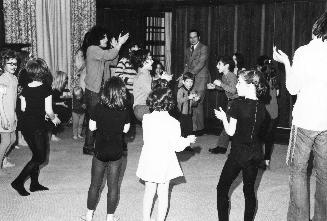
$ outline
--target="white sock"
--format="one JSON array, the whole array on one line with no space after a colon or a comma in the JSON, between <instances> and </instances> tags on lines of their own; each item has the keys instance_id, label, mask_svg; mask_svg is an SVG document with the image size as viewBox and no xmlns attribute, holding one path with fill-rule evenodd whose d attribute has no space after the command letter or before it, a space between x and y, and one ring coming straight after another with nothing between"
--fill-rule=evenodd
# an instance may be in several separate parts
<instances>
[{"instance_id":1,"label":"white sock","mask_svg":"<svg viewBox=\"0 0 327 221\"><path fill-rule=\"evenodd\" d=\"M86 215L86 221L92 221L93 216L94 214L94 210L89 210L88 208Z\"/></svg>"},{"instance_id":2,"label":"white sock","mask_svg":"<svg viewBox=\"0 0 327 221\"><path fill-rule=\"evenodd\" d=\"M106 221L114 221L114 214L107 214L107 218Z\"/></svg>"}]
</instances>

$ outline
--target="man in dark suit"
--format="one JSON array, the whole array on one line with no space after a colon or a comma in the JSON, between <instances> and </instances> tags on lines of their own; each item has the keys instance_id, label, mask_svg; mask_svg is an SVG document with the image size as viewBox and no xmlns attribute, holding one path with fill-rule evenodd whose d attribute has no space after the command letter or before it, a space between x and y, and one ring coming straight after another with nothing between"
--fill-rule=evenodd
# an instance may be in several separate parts
<instances>
[{"instance_id":1,"label":"man in dark suit","mask_svg":"<svg viewBox=\"0 0 327 221\"><path fill-rule=\"evenodd\" d=\"M206 85L209 81L208 58L209 53L208 51L208 47L200 42L200 32L194 29L189 31L189 35L190 47L186 48L184 55L184 73L189 72L194 75L194 85L192 90L198 95L200 96L200 100L198 101L197 105L193 107L193 118L192 116L193 124L193 130L196 135L202 135L204 127L204 117L203 102L205 94Z\"/></svg>"}]
</instances>

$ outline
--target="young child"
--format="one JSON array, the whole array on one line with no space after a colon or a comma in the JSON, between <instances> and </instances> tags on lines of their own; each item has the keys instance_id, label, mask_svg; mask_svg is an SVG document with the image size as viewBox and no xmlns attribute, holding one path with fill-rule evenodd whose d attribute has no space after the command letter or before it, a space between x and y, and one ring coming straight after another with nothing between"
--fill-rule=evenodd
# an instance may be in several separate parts
<instances>
[{"instance_id":1,"label":"young child","mask_svg":"<svg viewBox=\"0 0 327 221\"><path fill-rule=\"evenodd\" d=\"M47 79L49 74L49 70L45 62L41 59L34 59L27 62L26 67L26 76L29 82L23 89L20 97L21 101L22 119L22 132L26 141L32 152L32 157L15 180L10 185L22 196L27 196L31 194L24 189L24 183L27 178L31 177L30 190L31 192L48 190L48 188L40 184L38 179L39 175L40 165L44 163L46 159L49 146L49 139L46 128L45 115L56 125L60 123L59 117L53 113L52 106L52 100L51 89L48 84L44 83Z\"/></svg>"},{"instance_id":2,"label":"young child","mask_svg":"<svg viewBox=\"0 0 327 221\"><path fill-rule=\"evenodd\" d=\"M194 135L191 135L186 138L182 137L179 122L168 113L174 106L174 99L171 89L159 86L154 88L148 97L146 102L149 107L150 113L144 115L142 123L143 131L143 139L144 143L140 157L136 175L141 179L145 181L145 190L143 202L143 221L150 221L151 211L155 193L157 192L159 202L158 207L158 215L156 221L164 221L166 216L168 205L168 190L170 180L183 175L175 151L181 151L186 147L195 142L196 139Z\"/></svg>"},{"instance_id":3,"label":"young child","mask_svg":"<svg viewBox=\"0 0 327 221\"><path fill-rule=\"evenodd\" d=\"M81 134L83 125L85 112L86 106L83 99L84 95L83 89L79 86L75 86L73 90L72 112L73 124L73 139L75 140L79 138L83 138Z\"/></svg>"},{"instance_id":4,"label":"young child","mask_svg":"<svg viewBox=\"0 0 327 221\"><path fill-rule=\"evenodd\" d=\"M98 198L105 173L106 171L108 188L107 201L107 221L115 221L119 219L114 215L118 202L119 184L118 186L119 177L121 169L123 152L123 134L128 132L130 124L127 95L127 90L123 81L118 77L111 77L105 84L103 92L99 102L90 117L89 128L92 131L97 130L95 144L95 149L92 162L91 177L91 182L88 193L87 204L87 211L85 217L81 217L87 221L91 221L98 201Z\"/></svg>"},{"instance_id":5,"label":"young child","mask_svg":"<svg viewBox=\"0 0 327 221\"><path fill-rule=\"evenodd\" d=\"M183 137L187 137L187 136L192 134L193 130L192 111L192 105L198 101L200 97L195 93L191 91L193 86L194 81L194 77L192 73L188 72L186 72L183 76L182 81L183 85L178 89L177 96L177 106L180 113L179 119L181 127L181 133ZM190 151L193 151L192 147L188 147L184 150Z\"/></svg>"},{"instance_id":6,"label":"young child","mask_svg":"<svg viewBox=\"0 0 327 221\"><path fill-rule=\"evenodd\" d=\"M261 72L252 70L250 71L240 71L238 79L237 88L238 95L244 97L235 100L227 111L230 117L229 122L221 106L219 110L215 110L215 114L218 119L222 120L226 132L229 136L233 136L231 147L231 151L222 170L217 188L217 202L218 216L220 221L225 221L229 220L229 198L228 194L232 183L241 171L243 176L243 189L245 200L245 204L244 221L250 221L254 220L256 205L256 198L254 186L258 170L258 166L263 158L262 147L260 139L260 135L266 112L264 103L260 102L267 96L268 86Z\"/></svg>"},{"instance_id":7,"label":"young child","mask_svg":"<svg viewBox=\"0 0 327 221\"><path fill-rule=\"evenodd\" d=\"M0 132L1 137L0 150L0 175L5 174L2 168L11 167L15 164L9 163L5 155L16 139L16 134L15 132L17 124L17 119L15 109L16 108L17 90L18 80L14 74L17 68L17 57L15 52L9 49L5 49L1 54L1 70L0 83L6 87L6 93L0 93L0 113L1 117Z\"/></svg>"},{"instance_id":8,"label":"young child","mask_svg":"<svg viewBox=\"0 0 327 221\"><path fill-rule=\"evenodd\" d=\"M217 79L212 83L209 83L207 86L208 89L216 89L222 91L224 91L228 100L228 104L223 108L226 109L230 106L234 99L238 97L236 87L237 81L237 77L238 76L233 73L235 65L234 61L233 61L232 57L228 56L223 56L218 59L217 68L218 72L223 74L221 80ZM230 138L227 133L223 129L218 137L218 139L217 146L209 149L209 152L213 154L225 154L227 150L229 143Z\"/></svg>"}]
</instances>

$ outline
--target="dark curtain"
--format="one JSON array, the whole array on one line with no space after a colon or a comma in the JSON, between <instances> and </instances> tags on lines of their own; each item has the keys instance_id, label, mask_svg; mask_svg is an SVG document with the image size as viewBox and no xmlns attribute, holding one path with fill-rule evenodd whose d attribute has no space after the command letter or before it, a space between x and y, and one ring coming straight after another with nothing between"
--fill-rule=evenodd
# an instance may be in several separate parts
<instances>
[{"instance_id":1,"label":"dark curtain","mask_svg":"<svg viewBox=\"0 0 327 221\"><path fill-rule=\"evenodd\" d=\"M173 10L172 64L172 73L178 76L182 74L184 61L184 51L188 44L188 31L193 28L200 30L201 34L201 41L210 47L210 69L212 80L218 76L215 66L218 55L231 55L237 51L241 53L245 56L245 64L247 68L255 67L258 56L262 54L272 55L272 49L274 44L288 54L291 59L295 50L300 46L308 43L311 39L311 28L314 21L322 14L326 7L326 2L290 1L289 2L261 3L228 4L224 5L196 7L194 6L188 6L178 7ZM280 86L280 97L278 98L280 115L279 126L286 127L290 127L291 117L291 112L294 101L285 88L285 75L283 65L278 65L281 83ZM216 91L207 91L205 110L207 121L207 128L216 128L218 124L214 117L213 109L224 105L225 99L224 94ZM263 25L264 30L261 29Z\"/></svg>"}]
</instances>

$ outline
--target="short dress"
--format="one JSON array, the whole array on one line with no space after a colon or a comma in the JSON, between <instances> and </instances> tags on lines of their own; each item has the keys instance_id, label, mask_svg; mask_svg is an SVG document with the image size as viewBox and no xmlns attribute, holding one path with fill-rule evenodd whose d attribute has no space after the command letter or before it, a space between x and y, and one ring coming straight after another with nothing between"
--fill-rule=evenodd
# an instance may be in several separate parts
<instances>
[{"instance_id":1,"label":"short dress","mask_svg":"<svg viewBox=\"0 0 327 221\"><path fill-rule=\"evenodd\" d=\"M0 132L12 132L16 130L17 122L17 118L15 108L16 110L17 90L18 81L16 77L16 76L6 72L7 73L3 73L0 77L0 84L5 85L6 87L6 92L3 96L3 103L1 104L0 105L3 105L6 116L9 122L11 127L6 129L2 128L1 123L0 126Z\"/></svg>"},{"instance_id":2,"label":"short dress","mask_svg":"<svg viewBox=\"0 0 327 221\"><path fill-rule=\"evenodd\" d=\"M175 152L183 151L186 146L190 145L189 141L181 136L180 122L174 118L166 111L155 111L144 115L142 123L143 131L143 137L144 145L143 145L136 174L139 178L145 181L159 183L165 183L177 177L184 176Z\"/></svg>"}]
</instances>

